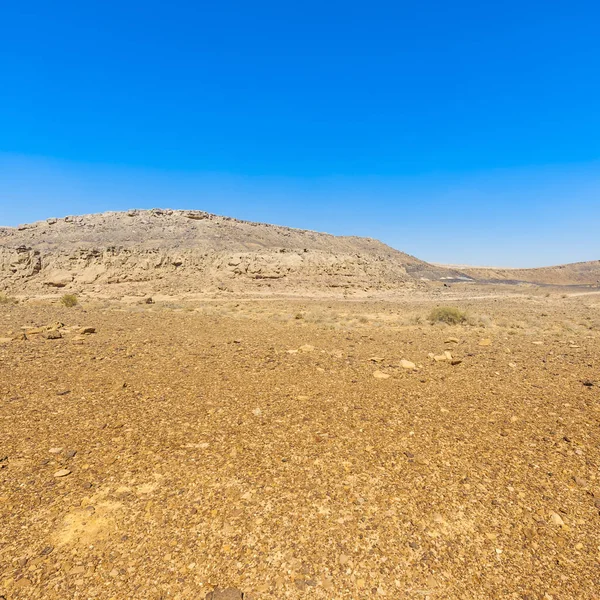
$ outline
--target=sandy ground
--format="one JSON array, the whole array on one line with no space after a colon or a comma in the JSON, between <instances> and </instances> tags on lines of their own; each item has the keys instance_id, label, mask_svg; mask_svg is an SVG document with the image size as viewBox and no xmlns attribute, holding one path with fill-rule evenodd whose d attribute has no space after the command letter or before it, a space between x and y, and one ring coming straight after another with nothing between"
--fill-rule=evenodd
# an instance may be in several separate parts
<instances>
[{"instance_id":1,"label":"sandy ground","mask_svg":"<svg viewBox=\"0 0 600 600\"><path fill-rule=\"evenodd\" d=\"M600 599L600 300L598 296L563 297L560 293L532 292L497 296L480 290L427 297L350 302L307 300L158 302L149 306L87 301L70 310L48 301L0 305L0 595L4 599L136 598L359 599L371 597L430 599ZM469 312L467 325L429 325L426 316L435 304L453 304ZM47 339L46 327L59 322L60 339ZM447 350L452 361L432 359ZM414 362L416 369L402 367L402 360ZM27 328L27 339L11 340ZM95 328L96 333L78 333L85 326Z\"/></svg>"}]
</instances>

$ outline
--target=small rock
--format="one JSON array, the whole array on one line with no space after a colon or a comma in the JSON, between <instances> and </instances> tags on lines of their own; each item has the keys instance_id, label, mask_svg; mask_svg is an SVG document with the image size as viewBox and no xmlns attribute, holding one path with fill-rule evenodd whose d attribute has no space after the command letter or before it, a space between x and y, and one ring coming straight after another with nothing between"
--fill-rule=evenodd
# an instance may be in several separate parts
<instances>
[{"instance_id":1,"label":"small rock","mask_svg":"<svg viewBox=\"0 0 600 600\"><path fill-rule=\"evenodd\" d=\"M553 511L550 515L550 523L556 526L564 526L565 524L563 520L559 514Z\"/></svg>"},{"instance_id":2,"label":"small rock","mask_svg":"<svg viewBox=\"0 0 600 600\"><path fill-rule=\"evenodd\" d=\"M54 454L60 454L63 450L63 448L61 447L54 447L49 449L49 453Z\"/></svg>"},{"instance_id":3,"label":"small rock","mask_svg":"<svg viewBox=\"0 0 600 600\"><path fill-rule=\"evenodd\" d=\"M446 355L444 354L442 355L434 355L433 358L436 362L441 362L446 361L448 360Z\"/></svg>"},{"instance_id":4,"label":"small rock","mask_svg":"<svg viewBox=\"0 0 600 600\"><path fill-rule=\"evenodd\" d=\"M588 482L585 480L579 477L575 476L573 479L576 484L577 485L581 487L586 487L588 486Z\"/></svg>"},{"instance_id":5,"label":"small rock","mask_svg":"<svg viewBox=\"0 0 600 600\"><path fill-rule=\"evenodd\" d=\"M479 346L491 346L492 342L493 341L489 338L485 338L481 340L480 339Z\"/></svg>"},{"instance_id":6,"label":"small rock","mask_svg":"<svg viewBox=\"0 0 600 600\"><path fill-rule=\"evenodd\" d=\"M205 600L243 600L243 593L239 590L232 588L223 589L217 588L205 596Z\"/></svg>"},{"instance_id":7,"label":"small rock","mask_svg":"<svg viewBox=\"0 0 600 600\"><path fill-rule=\"evenodd\" d=\"M448 337L450 338L446 339L444 343L453 343L457 344L459 343L459 339L455 337Z\"/></svg>"},{"instance_id":8,"label":"small rock","mask_svg":"<svg viewBox=\"0 0 600 600\"><path fill-rule=\"evenodd\" d=\"M58 394L55 395L60 396L64 396L70 393L71 390L67 390L62 390L56 393Z\"/></svg>"},{"instance_id":9,"label":"small rock","mask_svg":"<svg viewBox=\"0 0 600 600\"><path fill-rule=\"evenodd\" d=\"M379 379L387 379L391 376L388 374L380 371L376 371L373 373L373 377Z\"/></svg>"},{"instance_id":10,"label":"small rock","mask_svg":"<svg viewBox=\"0 0 600 600\"><path fill-rule=\"evenodd\" d=\"M408 369L413 370L417 368L415 364L413 362L403 359L400 362L400 366L405 369Z\"/></svg>"},{"instance_id":11,"label":"small rock","mask_svg":"<svg viewBox=\"0 0 600 600\"><path fill-rule=\"evenodd\" d=\"M51 330L46 333L45 337L49 340L61 339L62 338L62 334L57 330Z\"/></svg>"},{"instance_id":12,"label":"small rock","mask_svg":"<svg viewBox=\"0 0 600 600\"><path fill-rule=\"evenodd\" d=\"M58 477L59 478L67 476L71 474L71 471L68 469L61 469L54 473L54 477Z\"/></svg>"},{"instance_id":13,"label":"small rock","mask_svg":"<svg viewBox=\"0 0 600 600\"><path fill-rule=\"evenodd\" d=\"M69 459L74 457L77 453L77 451L75 450L67 450L69 451L65 451L64 456Z\"/></svg>"},{"instance_id":14,"label":"small rock","mask_svg":"<svg viewBox=\"0 0 600 600\"><path fill-rule=\"evenodd\" d=\"M304 345L298 348L298 352L305 353L309 353L314 351L315 349L315 347L311 345L307 344Z\"/></svg>"},{"instance_id":15,"label":"small rock","mask_svg":"<svg viewBox=\"0 0 600 600\"><path fill-rule=\"evenodd\" d=\"M88 327L83 327L79 329L78 333L81 335L92 334L96 332L96 329L93 327Z\"/></svg>"},{"instance_id":16,"label":"small rock","mask_svg":"<svg viewBox=\"0 0 600 600\"><path fill-rule=\"evenodd\" d=\"M454 359L451 361L451 365L455 366L460 364L462 363L462 359Z\"/></svg>"},{"instance_id":17,"label":"small rock","mask_svg":"<svg viewBox=\"0 0 600 600\"><path fill-rule=\"evenodd\" d=\"M599 511L600 509L600 498L596 498L598 499L595 499L594 503L595 509L596 507Z\"/></svg>"}]
</instances>

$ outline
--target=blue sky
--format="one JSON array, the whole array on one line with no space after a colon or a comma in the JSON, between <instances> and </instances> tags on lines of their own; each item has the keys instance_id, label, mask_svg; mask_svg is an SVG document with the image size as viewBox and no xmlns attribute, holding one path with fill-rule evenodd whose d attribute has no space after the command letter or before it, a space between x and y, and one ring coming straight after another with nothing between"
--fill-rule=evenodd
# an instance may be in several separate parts
<instances>
[{"instance_id":1,"label":"blue sky","mask_svg":"<svg viewBox=\"0 0 600 600\"><path fill-rule=\"evenodd\" d=\"M196 208L233 216L343 234L369 235L427 260L438 262L530 266L600 258L600 38L597 34L600 7L594 2L368 2L152 2L40 2L33 0L3 5L0 35L0 224L11 225L52 216L142 207Z\"/></svg>"}]
</instances>

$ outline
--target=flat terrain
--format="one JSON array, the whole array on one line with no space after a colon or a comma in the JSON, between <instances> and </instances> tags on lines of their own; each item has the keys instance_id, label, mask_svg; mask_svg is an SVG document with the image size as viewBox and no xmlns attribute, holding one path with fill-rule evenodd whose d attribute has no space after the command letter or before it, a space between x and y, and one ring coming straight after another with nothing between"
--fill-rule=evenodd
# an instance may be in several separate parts
<instances>
[{"instance_id":1,"label":"flat terrain","mask_svg":"<svg viewBox=\"0 0 600 600\"><path fill-rule=\"evenodd\" d=\"M600 294L572 296L533 289L511 293L454 288L428 295L362 301L230 300L132 304L86 300L70 310L50 300L0 305L0 596L4 598L227 599L348 599L600 599ZM465 325L430 325L426 316L435 305L457 306L469 314Z\"/></svg>"}]
</instances>

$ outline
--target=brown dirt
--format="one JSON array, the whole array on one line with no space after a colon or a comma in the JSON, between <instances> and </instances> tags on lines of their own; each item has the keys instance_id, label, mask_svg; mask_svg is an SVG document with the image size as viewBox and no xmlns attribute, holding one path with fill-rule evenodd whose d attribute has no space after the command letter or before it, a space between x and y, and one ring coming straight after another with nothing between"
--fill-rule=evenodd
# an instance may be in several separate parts
<instances>
[{"instance_id":1,"label":"brown dirt","mask_svg":"<svg viewBox=\"0 0 600 600\"><path fill-rule=\"evenodd\" d=\"M152 598L204 599L214 588L230 589L227 596L216 591L213 598L298 599L426 598L437 599L586 599L599 598L600 544L600 296L520 295L467 287L414 296L352 302L297 299L167 302L143 305L89 301L70 309L45 301L0 305L0 594L7 598ZM429 325L425 316L438 303L466 309L469 321L463 326ZM63 337L48 340L45 332L54 325ZM457 364L431 359L448 351ZM402 358L416 363L416 370L401 367ZM14 341L23 326L35 332ZM83 326L95 327L95 334L79 334Z\"/></svg>"}]
</instances>

